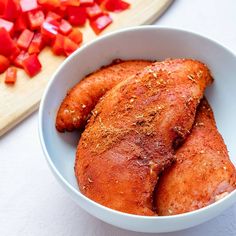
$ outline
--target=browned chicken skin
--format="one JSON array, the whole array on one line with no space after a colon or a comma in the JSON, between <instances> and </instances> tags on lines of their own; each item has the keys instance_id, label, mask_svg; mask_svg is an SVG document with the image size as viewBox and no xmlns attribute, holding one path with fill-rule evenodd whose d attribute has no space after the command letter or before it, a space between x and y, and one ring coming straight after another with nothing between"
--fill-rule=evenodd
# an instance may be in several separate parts
<instances>
[{"instance_id":1,"label":"browned chicken skin","mask_svg":"<svg viewBox=\"0 0 236 236\"><path fill-rule=\"evenodd\" d=\"M157 191L155 195L156 201L157 213L160 215L172 215L192 211L208 205L223 197L236 188L236 175L235 168L229 158L226 147L222 138L217 129L212 111L206 100L203 99L199 106L194 127L193 128L190 135L176 153L177 161L161 175L157 187Z\"/></svg>"},{"instance_id":2,"label":"browned chicken skin","mask_svg":"<svg viewBox=\"0 0 236 236\"><path fill-rule=\"evenodd\" d=\"M70 90L67 94L60 107L57 114L56 123L56 127L59 132L69 131L73 131L75 129L83 128L90 113L97 103L100 98L109 90L125 78L126 78L137 73L138 71L151 64L152 63L148 61L136 60L131 61L115 61L112 65L104 67L97 71L87 76Z\"/></svg>"},{"instance_id":3,"label":"browned chicken skin","mask_svg":"<svg viewBox=\"0 0 236 236\"><path fill-rule=\"evenodd\" d=\"M153 206L153 192L158 180L158 174L174 160L173 153L173 146L186 136L191 128L194 121L196 109L207 85L211 83L212 79L206 66L197 61L185 59L177 59L155 63L133 76L121 82L112 89L99 101L87 126L81 137L77 150L75 168L75 172L81 192L98 203L117 210L133 214L146 215L154 215Z\"/></svg>"}]
</instances>

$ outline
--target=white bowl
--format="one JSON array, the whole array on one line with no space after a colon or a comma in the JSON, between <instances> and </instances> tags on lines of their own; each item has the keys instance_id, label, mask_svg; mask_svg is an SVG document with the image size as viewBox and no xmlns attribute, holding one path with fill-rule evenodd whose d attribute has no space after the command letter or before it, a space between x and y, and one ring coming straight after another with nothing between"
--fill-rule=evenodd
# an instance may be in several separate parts
<instances>
[{"instance_id":1,"label":"white bowl","mask_svg":"<svg viewBox=\"0 0 236 236\"><path fill-rule=\"evenodd\" d=\"M82 47L69 57L64 62L56 72L47 87L41 102L39 114L39 131L41 143L48 163L53 173L56 177L58 181L76 202L85 210L94 216L110 224L129 230L143 232L170 232L188 228L197 225L214 217L236 202L236 190L221 200L207 207L188 213L172 216L153 217L132 215L116 211L105 207L89 199L80 193L74 174L74 163L76 146L79 139L79 132L61 134L56 131L55 126L55 118L57 110L68 89L78 82L87 74L109 63L114 59L118 58L125 59L138 59L161 60L168 58L194 58L206 63L211 70L215 79L214 84L207 89L207 97L213 108L219 130L223 136L228 148L231 159L235 164L236 150L235 146L236 134L236 77L236 57L228 50L216 42L199 35L181 30L166 28L161 28L154 26L144 26L118 31L99 38L91 43Z\"/></svg>"}]
</instances>

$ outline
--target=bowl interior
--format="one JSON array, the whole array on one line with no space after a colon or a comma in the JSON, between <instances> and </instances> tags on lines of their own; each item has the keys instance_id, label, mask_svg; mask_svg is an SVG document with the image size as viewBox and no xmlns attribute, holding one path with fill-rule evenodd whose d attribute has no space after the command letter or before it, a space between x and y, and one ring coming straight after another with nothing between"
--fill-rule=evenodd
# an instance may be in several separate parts
<instances>
[{"instance_id":1,"label":"bowl interior","mask_svg":"<svg viewBox=\"0 0 236 236\"><path fill-rule=\"evenodd\" d=\"M138 59L161 60L168 58L190 58L197 59L206 63L212 72L214 79L214 83L206 90L206 95L213 109L217 123L218 128L223 137L228 148L231 160L236 164L236 149L234 145L236 138L236 107L235 103L236 99L236 94L235 90L236 86L236 59L234 55L218 44L206 38L190 33L179 30L151 27L142 27L134 29L125 30L99 39L91 44L87 45L83 47L66 60L56 73L50 83L47 89L40 108L41 112L40 118L42 139L51 163L70 185L79 192L74 174L74 162L76 147L80 136L79 132L61 134L56 131L55 126L55 118L57 110L68 89L78 82L87 74L109 63L114 59L118 58L123 59Z\"/></svg>"}]
</instances>

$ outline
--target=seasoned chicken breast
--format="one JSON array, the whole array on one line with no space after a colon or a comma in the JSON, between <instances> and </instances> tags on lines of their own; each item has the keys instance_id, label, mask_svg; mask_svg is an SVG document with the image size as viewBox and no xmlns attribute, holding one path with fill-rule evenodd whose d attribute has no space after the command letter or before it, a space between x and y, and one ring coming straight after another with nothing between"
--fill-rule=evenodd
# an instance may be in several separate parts
<instances>
[{"instance_id":1,"label":"seasoned chicken breast","mask_svg":"<svg viewBox=\"0 0 236 236\"><path fill-rule=\"evenodd\" d=\"M56 127L59 132L69 131L73 131L75 129L83 128L89 115L91 111L95 106L100 98L109 90L121 81L126 78L138 72L138 71L151 64L151 62L147 61L138 60L128 61L122 61L118 60L113 62L113 64L102 68L99 70L87 76L81 81L77 84L69 91L61 104L57 114L56 121Z\"/></svg>"},{"instance_id":2,"label":"seasoned chicken breast","mask_svg":"<svg viewBox=\"0 0 236 236\"><path fill-rule=\"evenodd\" d=\"M218 200L226 195L236 188L236 173L235 168L231 162L228 155L227 149L221 136L217 130L212 110L206 100L204 98L199 106L194 126L190 134L183 145L177 150L176 157L177 161L169 168L163 172L159 180L155 197L156 208L159 215L171 215L183 213L198 209L208 205Z\"/></svg>"},{"instance_id":3,"label":"seasoned chicken breast","mask_svg":"<svg viewBox=\"0 0 236 236\"><path fill-rule=\"evenodd\" d=\"M205 65L197 61L186 59L176 59L155 63L145 68L134 76L128 77L106 93L98 103L88 124L80 139L76 155L75 172L81 192L98 203L116 210L133 214L146 215L154 215L153 202L153 192L158 180L159 173L171 164L174 159L174 146L178 145L180 141L184 139L193 125L196 109L203 95L205 89L212 81L209 71Z\"/></svg>"}]
</instances>

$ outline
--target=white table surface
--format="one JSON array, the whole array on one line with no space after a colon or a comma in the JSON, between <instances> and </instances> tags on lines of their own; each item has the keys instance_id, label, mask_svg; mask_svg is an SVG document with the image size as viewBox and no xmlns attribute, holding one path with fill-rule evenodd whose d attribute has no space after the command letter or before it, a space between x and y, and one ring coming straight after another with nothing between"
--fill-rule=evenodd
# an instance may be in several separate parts
<instances>
[{"instance_id":1,"label":"white table surface","mask_svg":"<svg viewBox=\"0 0 236 236\"><path fill-rule=\"evenodd\" d=\"M91 236L100 235L104 236L113 235L135 236L150 235L126 231L109 225L91 216L76 205L59 185L51 173L46 163L40 146L37 127L38 120L38 112L36 112L7 134L0 138L0 236L32 236L57 235L78 236L82 235ZM162 17L157 20L156 25L175 27L182 28L197 32L210 37L218 41L230 49L236 54L236 0L176 0ZM159 234L169 236L194 236L198 235L219 236L236 236L236 203L232 208L227 210L223 214L212 220L199 226L186 230L173 233Z\"/></svg>"}]
</instances>

